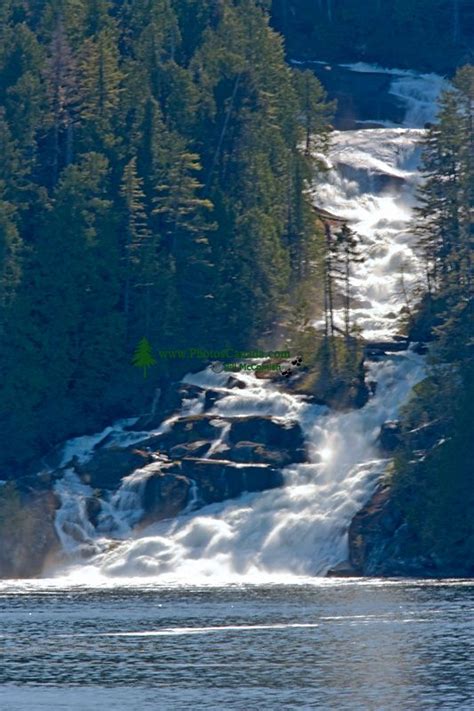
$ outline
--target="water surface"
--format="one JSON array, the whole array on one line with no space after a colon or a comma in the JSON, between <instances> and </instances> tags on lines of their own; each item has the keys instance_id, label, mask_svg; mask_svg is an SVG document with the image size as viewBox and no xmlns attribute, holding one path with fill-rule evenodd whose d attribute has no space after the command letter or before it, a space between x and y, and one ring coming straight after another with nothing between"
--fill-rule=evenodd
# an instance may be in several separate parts
<instances>
[{"instance_id":1,"label":"water surface","mask_svg":"<svg viewBox=\"0 0 474 711\"><path fill-rule=\"evenodd\" d=\"M80 588L66 589L37 581L24 584L3 583L0 587L0 645L2 652L0 704L2 711L61 709L71 711L102 708L147 710L152 709L470 709L474 707L473 603L474 582L378 581L320 579L291 585L239 585L223 587L158 587L154 583L97 589Z\"/></svg>"}]
</instances>

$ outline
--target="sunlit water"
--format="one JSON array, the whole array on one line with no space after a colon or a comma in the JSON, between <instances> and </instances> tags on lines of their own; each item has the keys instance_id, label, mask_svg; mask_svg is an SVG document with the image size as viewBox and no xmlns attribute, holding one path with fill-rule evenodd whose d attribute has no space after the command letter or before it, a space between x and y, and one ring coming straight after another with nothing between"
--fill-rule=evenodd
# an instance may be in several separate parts
<instances>
[{"instance_id":1,"label":"sunlit water","mask_svg":"<svg viewBox=\"0 0 474 711\"><path fill-rule=\"evenodd\" d=\"M52 708L67 711L85 711L112 708L116 711L174 711L200 709L222 710L322 709L403 711L425 709L472 709L474 701L474 627L472 617L474 590L473 583L443 582L332 581L327 579L299 585L287 585L166 588L140 584L99 590L81 588L57 589L34 583L0 592L0 648L2 652L0 699L1 711L45 711Z\"/></svg>"}]
</instances>

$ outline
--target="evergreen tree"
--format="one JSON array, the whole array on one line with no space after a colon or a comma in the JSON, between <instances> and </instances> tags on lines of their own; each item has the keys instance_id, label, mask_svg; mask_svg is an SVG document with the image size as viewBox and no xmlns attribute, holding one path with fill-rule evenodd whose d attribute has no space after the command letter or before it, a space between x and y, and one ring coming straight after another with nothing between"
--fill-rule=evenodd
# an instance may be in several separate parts
<instances>
[{"instance_id":1,"label":"evergreen tree","mask_svg":"<svg viewBox=\"0 0 474 711\"><path fill-rule=\"evenodd\" d=\"M335 106L334 102L328 103L326 93L318 80L310 70L293 72L293 78L298 97L304 134L305 151L308 156L312 151L325 153L328 148L330 122Z\"/></svg>"},{"instance_id":2,"label":"evergreen tree","mask_svg":"<svg viewBox=\"0 0 474 711\"><path fill-rule=\"evenodd\" d=\"M63 22L59 19L52 36L49 55L46 66L45 75L50 112L46 128L52 133L49 140L51 155L48 166L51 172L51 183L53 187L56 183L61 170L73 161L74 153L74 133L77 114L78 88L76 78L76 68L70 47L68 43Z\"/></svg>"},{"instance_id":3,"label":"evergreen tree","mask_svg":"<svg viewBox=\"0 0 474 711\"><path fill-rule=\"evenodd\" d=\"M80 90L81 98L79 110L80 111L82 144L86 150L109 149L115 146L121 138L117 135L118 114L122 77L122 73L119 66L119 57L115 32L111 29L104 29L98 35L86 39L81 48L79 69L80 73Z\"/></svg>"},{"instance_id":4,"label":"evergreen tree","mask_svg":"<svg viewBox=\"0 0 474 711\"><path fill-rule=\"evenodd\" d=\"M352 276L355 265L363 263L364 259L361 253L361 247L359 237L344 223L330 247L333 254L334 271L337 280L342 288L344 307L344 336L348 345L353 331L353 325L351 316L352 300Z\"/></svg>"},{"instance_id":5,"label":"evergreen tree","mask_svg":"<svg viewBox=\"0 0 474 711\"><path fill-rule=\"evenodd\" d=\"M124 253L123 257L125 264L124 294L123 298L125 317L129 320L131 295L136 284L138 274L143 273L144 261L152 256L146 253L145 248L150 236L147 217L144 205L144 194L142 188L143 182L137 173L137 161L134 156L126 166L124 171L121 192L124 204Z\"/></svg>"}]
</instances>

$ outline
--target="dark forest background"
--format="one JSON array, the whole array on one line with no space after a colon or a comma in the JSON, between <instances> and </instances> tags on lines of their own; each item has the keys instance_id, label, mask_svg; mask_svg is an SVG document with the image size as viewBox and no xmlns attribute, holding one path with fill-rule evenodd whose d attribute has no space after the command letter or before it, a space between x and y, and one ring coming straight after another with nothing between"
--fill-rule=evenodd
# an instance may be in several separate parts
<instances>
[{"instance_id":1,"label":"dark forest background","mask_svg":"<svg viewBox=\"0 0 474 711\"><path fill-rule=\"evenodd\" d=\"M474 53L474 3L469 0L350 0L272 0L273 25L285 35L289 57L345 62L356 61L374 62L383 66L415 69L443 73L452 73L457 67L473 61Z\"/></svg>"}]
</instances>

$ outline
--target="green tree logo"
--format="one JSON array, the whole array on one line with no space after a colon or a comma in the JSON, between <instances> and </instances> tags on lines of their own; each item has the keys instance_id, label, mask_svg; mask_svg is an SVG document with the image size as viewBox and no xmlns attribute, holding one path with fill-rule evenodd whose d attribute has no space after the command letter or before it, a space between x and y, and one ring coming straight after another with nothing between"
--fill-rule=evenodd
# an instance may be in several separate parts
<instances>
[{"instance_id":1,"label":"green tree logo","mask_svg":"<svg viewBox=\"0 0 474 711\"><path fill-rule=\"evenodd\" d=\"M133 365L140 368L143 368L143 372L145 379L147 376L147 369L152 366L156 364L156 360L153 356L151 345L146 337L143 337L140 341L137 347L133 357Z\"/></svg>"}]
</instances>

